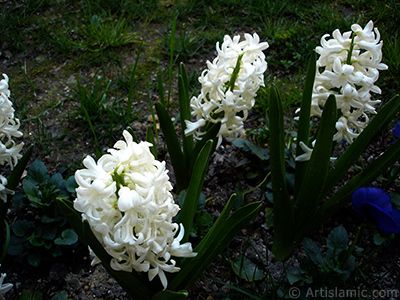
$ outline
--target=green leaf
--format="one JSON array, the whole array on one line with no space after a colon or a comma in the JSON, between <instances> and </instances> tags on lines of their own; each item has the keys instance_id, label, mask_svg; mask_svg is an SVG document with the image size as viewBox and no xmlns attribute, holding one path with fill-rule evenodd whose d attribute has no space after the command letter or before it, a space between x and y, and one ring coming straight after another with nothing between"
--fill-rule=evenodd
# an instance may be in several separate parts
<instances>
[{"instance_id":1,"label":"green leaf","mask_svg":"<svg viewBox=\"0 0 400 300\"><path fill-rule=\"evenodd\" d=\"M74 231L73 229L66 229L61 233L61 237L58 238L54 240L54 243L57 245L71 245L75 244L78 240L78 236L77 235Z\"/></svg>"},{"instance_id":2,"label":"green leaf","mask_svg":"<svg viewBox=\"0 0 400 300\"><path fill-rule=\"evenodd\" d=\"M57 226L51 226L49 223L49 225L43 228L42 238L46 240L54 240L57 234L57 230L58 230Z\"/></svg>"},{"instance_id":3,"label":"green leaf","mask_svg":"<svg viewBox=\"0 0 400 300\"><path fill-rule=\"evenodd\" d=\"M316 56L315 51L312 51L309 63L304 87L301 105L300 110L299 120L297 133L296 154L297 157L304 153L300 145L301 140L305 145L310 146L309 141L311 108L313 88L315 78L316 68ZM296 162L295 173L295 179L296 177L295 186L295 196L296 198L299 191L303 181L307 163L303 162Z\"/></svg>"},{"instance_id":4,"label":"green leaf","mask_svg":"<svg viewBox=\"0 0 400 300\"><path fill-rule=\"evenodd\" d=\"M373 139L382 129L386 127L400 109L400 102L399 95L397 95L382 107L379 111L372 119L368 126L363 131L337 160L329 172L327 176L326 184L324 188L323 195L325 197L330 193L335 186L343 177L349 169L359 157L360 155Z\"/></svg>"},{"instance_id":5,"label":"green leaf","mask_svg":"<svg viewBox=\"0 0 400 300\"><path fill-rule=\"evenodd\" d=\"M41 227L37 227L27 239L32 245L36 247L40 247L44 245L45 242L44 241L42 237L41 238L42 233L42 229Z\"/></svg>"},{"instance_id":6,"label":"green leaf","mask_svg":"<svg viewBox=\"0 0 400 300\"><path fill-rule=\"evenodd\" d=\"M201 238L205 236L211 227L212 225L213 219L213 215L210 214L205 212L201 212L197 218L197 215L191 232L190 235L194 237L199 237Z\"/></svg>"},{"instance_id":7,"label":"green leaf","mask_svg":"<svg viewBox=\"0 0 400 300\"><path fill-rule=\"evenodd\" d=\"M201 193L199 197L199 199L198 204L196 209L196 213L198 213L202 212L205 206L206 202L206 197L204 193ZM178 203L180 207L182 207L184 202L186 198L186 191L183 191L179 194L178 199Z\"/></svg>"},{"instance_id":8,"label":"green leaf","mask_svg":"<svg viewBox=\"0 0 400 300\"><path fill-rule=\"evenodd\" d=\"M68 192L74 195L76 194L75 190L78 186L78 185L75 180L75 177L73 176L71 176L67 179L66 184L66 188Z\"/></svg>"},{"instance_id":9,"label":"green leaf","mask_svg":"<svg viewBox=\"0 0 400 300\"><path fill-rule=\"evenodd\" d=\"M42 300L42 295L39 291L33 290L34 291L28 290L24 290L19 297L19 300Z\"/></svg>"},{"instance_id":10,"label":"green leaf","mask_svg":"<svg viewBox=\"0 0 400 300\"><path fill-rule=\"evenodd\" d=\"M18 237L22 237L26 235L28 233L30 226L27 220L16 220L11 226L11 228L14 234Z\"/></svg>"},{"instance_id":11,"label":"green leaf","mask_svg":"<svg viewBox=\"0 0 400 300\"><path fill-rule=\"evenodd\" d=\"M139 143L140 142L135 133L133 129L131 129L133 128L129 126L125 128L127 129L126 130L130 133L132 137L134 142L137 143ZM151 109L153 108L150 105Z\"/></svg>"},{"instance_id":12,"label":"green leaf","mask_svg":"<svg viewBox=\"0 0 400 300\"><path fill-rule=\"evenodd\" d=\"M15 191L21 178L26 166L28 163L30 158L33 151L33 145L31 145L25 153L22 158L20 158L17 165L16 165L8 178L7 188L12 190Z\"/></svg>"},{"instance_id":13,"label":"green leaf","mask_svg":"<svg viewBox=\"0 0 400 300\"><path fill-rule=\"evenodd\" d=\"M327 238L327 245L328 249L334 252L340 252L347 249L348 248L349 238L346 229L342 226L338 226L331 231Z\"/></svg>"},{"instance_id":14,"label":"green leaf","mask_svg":"<svg viewBox=\"0 0 400 300\"><path fill-rule=\"evenodd\" d=\"M380 246L384 244L387 240L386 238L377 232L373 234L373 240L375 245Z\"/></svg>"},{"instance_id":15,"label":"green leaf","mask_svg":"<svg viewBox=\"0 0 400 300\"><path fill-rule=\"evenodd\" d=\"M187 241L191 229L193 224L193 220L199 201L204 180L208 165L210 153L213 143L210 139L201 151L196 160L193 168L193 172L190 181L186 194L186 196L177 219L177 223L182 223L185 229L183 241Z\"/></svg>"},{"instance_id":16,"label":"green leaf","mask_svg":"<svg viewBox=\"0 0 400 300\"><path fill-rule=\"evenodd\" d=\"M186 70L182 62L179 67L178 84L178 95L180 116L181 124L183 151L186 160L190 159L194 146L193 135L186 136L185 133L186 126L186 122L191 120L190 104L189 93L189 85Z\"/></svg>"},{"instance_id":17,"label":"green leaf","mask_svg":"<svg viewBox=\"0 0 400 300\"><path fill-rule=\"evenodd\" d=\"M256 145L255 145L246 139L245 141L245 145L249 148L249 150L261 160L268 160L269 158L269 156L267 150L264 149Z\"/></svg>"},{"instance_id":18,"label":"green leaf","mask_svg":"<svg viewBox=\"0 0 400 300\"><path fill-rule=\"evenodd\" d=\"M269 99L269 112L270 138L270 153L271 175L272 190L274 203L274 238L272 251L278 260L283 260L291 253L293 246L294 220L293 212L286 183L285 161L284 120L282 104L278 91L275 87L271 87Z\"/></svg>"},{"instance_id":19,"label":"green leaf","mask_svg":"<svg viewBox=\"0 0 400 300\"><path fill-rule=\"evenodd\" d=\"M29 264L34 267L38 267L40 265L41 261L41 255L38 253L30 253L27 258Z\"/></svg>"},{"instance_id":20,"label":"green leaf","mask_svg":"<svg viewBox=\"0 0 400 300\"><path fill-rule=\"evenodd\" d=\"M218 141L218 137L217 136L219 132L221 126L221 122L216 122L218 123L213 124L204 134L201 139L201 140L197 141L192 152L191 157L187 158L189 159L189 170L192 170L196 159L206 143L210 140L214 142L212 148L210 152L210 156L215 150Z\"/></svg>"},{"instance_id":21,"label":"green leaf","mask_svg":"<svg viewBox=\"0 0 400 300\"><path fill-rule=\"evenodd\" d=\"M57 173L50 177L48 184L58 188L53 191L57 192L62 189L65 188L65 182L61 174L59 173Z\"/></svg>"},{"instance_id":22,"label":"green leaf","mask_svg":"<svg viewBox=\"0 0 400 300\"><path fill-rule=\"evenodd\" d=\"M200 243L194 250L198 254L193 258L187 259L182 262L181 270L168 285L171 290L184 289L188 289L211 263L227 246L229 243L235 236L251 219L255 217L261 206L260 202L255 202L244 206L229 216L229 213L232 207L232 201L235 195L232 195L219 217L210 230Z\"/></svg>"},{"instance_id":23,"label":"green leaf","mask_svg":"<svg viewBox=\"0 0 400 300\"><path fill-rule=\"evenodd\" d=\"M39 190L35 182L26 178L23 182L23 189L25 193L29 200L35 202L40 203L41 201L41 200L39 196Z\"/></svg>"},{"instance_id":24,"label":"green leaf","mask_svg":"<svg viewBox=\"0 0 400 300\"><path fill-rule=\"evenodd\" d=\"M15 191L19 183L26 166L28 163L32 153L33 149L33 145L31 145L25 153L19 160L17 164L13 169L8 179L6 187L11 190ZM13 195L8 193L6 202L0 200L0 220L5 220L7 212L11 205ZM0 222L0 233L3 229L4 223ZM0 237L0 243L3 242L2 237Z\"/></svg>"},{"instance_id":25,"label":"green leaf","mask_svg":"<svg viewBox=\"0 0 400 300\"><path fill-rule=\"evenodd\" d=\"M271 207L265 209L265 215L266 223L267 227L272 227L274 223L274 219L273 208L269 208Z\"/></svg>"},{"instance_id":26,"label":"green leaf","mask_svg":"<svg viewBox=\"0 0 400 300\"><path fill-rule=\"evenodd\" d=\"M400 156L400 139L390 146L388 150L377 159L371 163L361 172L353 178L338 191L337 191L316 210L312 216L310 216L310 222L305 223L297 232L296 240L298 240L315 230L323 223L336 213L342 208L350 202L351 196L354 191L362 186L366 186L374 180L385 170L396 162Z\"/></svg>"},{"instance_id":27,"label":"green leaf","mask_svg":"<svg viewBox=\"0 0 400 300\"><path fill-rule=\"evenodd\" d=\"M63 216L51 217L47 215L42 215L41 220L42 223L49 223L58 222L62 220L63 218L64 220Z\"/></svg>"},{"instance_id":28,"label":"green leaf","mask_svg":"<svg viewBox=\"0 0 400 300\"><path fill-rule=\"evenodd\" d=\"M146 141L147 141L153 145L150 148L150 150L156 160L157 160L158 155L157 154L157 149L156 145L157 145L155 141L153 132L151 127L150 124L147 128L146 133Z\"/></svg>"},{"instance_id":29,"label":"green leaf","mask_svg":"<svg viewBox=\"0 0 400 300\"><path fill-rule=\"evenodd\" d=\"M5 239L3 247L3 249L2 253L0 257L0 266L3 261L8 251L10 243L10 239L11 233L10 227L7 221L5 220L4 219L5 229Z\"/></svg>"},{"instance_id":30,"label":"green leaf","mask_svg":"<svg viewBox=\"0 0 400 300\"><path fill-rule=\"evenodd\" d=\"M231 262L231 266L236 275L241 278L244 279L249 282L253 282L254 281L263 279L263 274L262 270L259 269L257 265L247 258L242 256L243 255L239 255L235 260Z\"/></svg>"},{"instance_id":31,"label":"green leaf","mask_svg":"<svg viewBox=\"0 0 400 300\"><path fill-rule=\"evenodd\" d=\"M98 16L97 15L93 15L91 19L91 26L95 28L96 30L100 25L100 20Z\"/></svg>"},{"instance_id":32,"label":"green leaf","mask_svg":"<svg viewBox=\"0 0 400 300\"><path fill-rule=\"evenodd\" d=\"M37 185L43 185L47 183L50 178L48 171L43 162L39 160L35 160L30 166L28 170L27 177L28 180L33 182Z\"/></svg>"},{"instance_id":33,"label":"green leaf","mask_svg":"<svg viewBox=\"0 0 400 300\"><path fill-rule=\"evenodd\" d=\"M164 135L164 136L170 156L172 165L174 170L177 183L177 189L178 193L182 190L186 189L189 183L189 178L187 170L187 162L186 162L176 133L173 124L169 115L164 106L160 102L155 105L160 124L161 129Z\"/></svg>"},{"instance_id":34,"label":"green leaf","mask_svg":"<svg viewBox=\"0 0 400 300\"><path fill-rule=\"evenodd\" d=\"M323 261L324 259L322 253L319 248L312 240L308 238L304 238L303 241L303 247L304 251L309 258L311 259L314 264L320 267L323 265Z\"/></svg>"},{"instance_id":35,"label":"green leaf","mask_svg":"<svg viewBox=\"0 0 400 300\"><path fill-rule=\"evenodd\" d=\"M62 291L62 292L53 297L52 300L68 300L68 293L66 291Z\"/></svg>"},{"instance_id":36,"label":"green leaf","mask_svg":"<svg viewBox=\"0 0 400 300\"><path fill-rule=\"evenodd\" d=\"M303 277L300 269L298 268L290 268L286 274L286 276L290 285L292 285L297 282L303 279Z\"/></svg>"},{"instance_id":37,"label":"green leaf","mask_svg":"<svg viewBox=\"0 0 400 300\"><path fill-rule=\"evenodd\" d=\"M62 214L67 218L68 222L72 228L78 236L82 243L83 243L88 246L88 242L84 233L83 228L82 217L80 213L73 208L73 204L72 201L67 200L59 198L57 198L56 201L59 207Z\"/></svg>"},{"instance_id":38,"label":"green leaf","mask_svg":"<svg viewBox=\"0 0 400 300\"><path fill-rule=\"evenodd\" d=\"M301 226L301 224L310 220L309 217L315 210L322 200L321 197L326 180L330 163L330 158L332 153L333 137L336 130L335 125L337 118L336 100L334 96L330 95L326 101L317 134L316 143L306 169L300 190L294 203L294 211L296 219L296 226Z\"/></svg>"},{"instance_id":39,"label":"green leaf","mask_svg":"<svg viewBox=\"0 0 400 300\"><path fill-rule=\"evenodd\" d=\"M161 103L165 106L165 102L163 86L163 82L161 74L157 74L157 82L159 98Z\"/></svg>"},{"instance_id":40,"label":"green leaf","mask_svg":"<svg viewBox=\"0 0 400 300\"><path fill-rule=\"evenodd\" d=\"M159 292L152 297L151 300L183 300L188 298L189 294L186 290L182 290L177 292L169 290L165 290Z\"/></svg>"}]
</instances>

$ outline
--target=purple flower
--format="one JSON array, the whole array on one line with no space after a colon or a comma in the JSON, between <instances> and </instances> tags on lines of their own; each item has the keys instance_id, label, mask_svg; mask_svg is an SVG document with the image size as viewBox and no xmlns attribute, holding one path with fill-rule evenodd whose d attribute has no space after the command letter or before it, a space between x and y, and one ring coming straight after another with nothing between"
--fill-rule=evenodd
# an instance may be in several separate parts
<instances>
[{"instance_id":1,"label":"purple flower","mask_svg":"<svg viewBox=\"0 0 400 300\"><path fill-rule=\"evenodd\" d=\"M378 228L384 233L390 234L391 233L400 233L400 211L392 207L391 199L388 193L380 188L370 187L361 187L354 192L352 196L352 202L355 212L360 215L365 216L371 215L378 223Z\"/></svg>"},{"instance_id":2,"label":"purple flower","mask_svg":"<svg viewBox=\"0 0 400 300\"><path fill-rule=\"evenodd\" d=\"M393 133L396 137L400 138L400 122L395 123L398 124L394 127L393 131Z\"/></svg>"}]
</instances>

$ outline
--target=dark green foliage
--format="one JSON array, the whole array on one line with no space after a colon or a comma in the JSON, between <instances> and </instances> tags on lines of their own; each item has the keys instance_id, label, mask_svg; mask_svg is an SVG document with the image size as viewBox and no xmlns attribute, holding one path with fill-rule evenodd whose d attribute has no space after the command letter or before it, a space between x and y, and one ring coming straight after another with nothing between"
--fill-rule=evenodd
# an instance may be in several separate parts
<instances>
[{"instance_id":1,"label":"dark green foliage","mask_svg":"<svg viewBox=\"0 0 400 300\"><path fill-rule=\"evenodd\" d=\"M30 265L35 266L39 266L43 258L50 255L50 257L58 257L62 255L64 249L71 249L77 246L78 237L74 231L69 227L66 219L60 212L56 200L59 199L71 199L75 193L74 189L76 185L74 178L70 177L66 182L60 173L50 176L43 162L36 160L30 166L26 177L23 181L23 191L18 192L13 196L19 200L13 203L14 207L19 211L28 211L25 215L25 219L18 219L10 225L11 231L10 246L9 244L8 254L13 255L21 255L26 258Z\"/></svg>"},{"instance_id":2,"label":"dark green foliage","mask_svg":"<svg viewBox=\"0 0 400 300\"><path fill-rule=\"evenodd\" d=\"M356 257L354 252L353 254L354 246L349 246L349 237L347 232L344 227L340 226L333 229L328 236L326 242L326 246L327 250L323 253L315 242L308 238L303 239L303 248L307 257L300 262L300 266L290 269L287 274L289 282L298 286L307 286L311 284L313 288L326 287L332 288L337 287L343 287L343 282L349 279L356 267ZM363 250L358 248L357 251Z\"/></svg>"}]
</instances>

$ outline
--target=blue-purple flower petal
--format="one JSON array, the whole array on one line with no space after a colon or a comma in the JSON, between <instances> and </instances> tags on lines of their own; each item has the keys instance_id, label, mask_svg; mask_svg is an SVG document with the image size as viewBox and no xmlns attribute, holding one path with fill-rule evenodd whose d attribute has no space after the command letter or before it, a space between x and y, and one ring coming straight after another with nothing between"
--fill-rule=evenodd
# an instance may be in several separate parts
<instances>
[{"instance_id":1,"label":"blue-purple flower petal","mask_svg":"<svg viewBox=\"0 0 400 300\"><path fill-rule=\"evenodd\" d=\"M352 201L355 212L360 215L365 216L371 215L377 222L379 230L385 233L400 233L400 211L392 207L391 200L389 194L385 191L379 188L371 187L363 187L358 189L353 193L352 197Z\"/></svg>"},{"instance_id":2,"label":"blue-purple flower petal","mask_svg":"<svg viewBox=\"0 0 400 300\"><path fill-rule=\"evenodd\" d=\"M396 137L400 138L400 122L395 123L398 124L394 127L393 131L393 133Z\"/></svg>"}]
</instances>

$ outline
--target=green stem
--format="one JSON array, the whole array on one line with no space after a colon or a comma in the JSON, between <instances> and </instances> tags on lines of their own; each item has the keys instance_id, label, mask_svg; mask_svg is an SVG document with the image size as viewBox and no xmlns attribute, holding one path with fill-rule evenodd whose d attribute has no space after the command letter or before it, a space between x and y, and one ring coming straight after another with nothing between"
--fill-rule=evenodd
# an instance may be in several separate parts
<instances>
[{"instance_id":1,"label":"green stem","mask_svg":"<svg viewBox=\"0 0 400 300\"><path fill-rule=\"evenodd\" d=\"M350 247L351 248L348 248L346 255L342 262L341 267L342 270L344 266L350 257L353 252L354 249L358 241L361 231L361 229L362 225L360 225L357 230L356 235L353 242Z\"/></svg>"},{"instance_id":2,"label":"green stem","mask_svg":"<svg viewBox=\"0 0 400 300\"><path fill-rule=\"evenodd\" d=\"M354 47L354 41L355 35L353 31L352 36L352 38L349 51L348 52L346 63L346 64L351 65L352 62L351 61L352 54Z\"/></svg>"},{"instance_id":3,"label":"green stem","mask_svg":"<svg viewBox=\"0 0 400 300\"><path fill-rule=\"evenodd\" d=\"M234 89L235 83L238 77L238 76L240 69L241 61L244 54L244 52L238 56L236 64L234 69L231 75L230 80L227 87L226 88L225 93L229 90L232 92Z\"/></svg>"}]
</instances>

